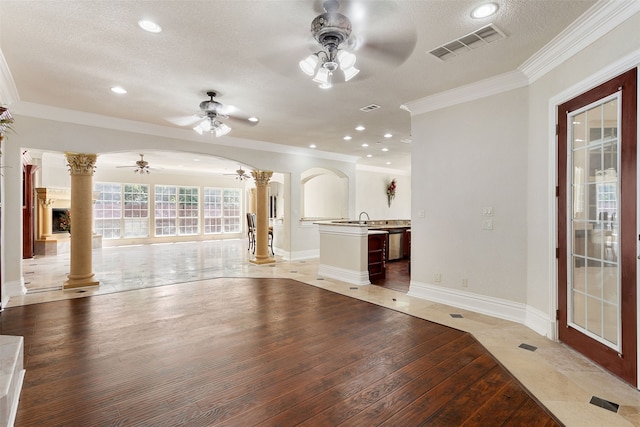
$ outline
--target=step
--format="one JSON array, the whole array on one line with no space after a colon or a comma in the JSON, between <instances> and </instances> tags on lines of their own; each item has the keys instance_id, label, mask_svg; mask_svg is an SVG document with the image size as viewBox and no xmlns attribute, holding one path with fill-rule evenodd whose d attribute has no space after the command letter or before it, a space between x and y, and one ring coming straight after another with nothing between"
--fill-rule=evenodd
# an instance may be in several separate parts
<instances>
[{"instance_id":1,"label":"step","mask_svg":"<svg viewBox=\"0 0 640 427\"><path fill-rule=\"evenodd\" d=\"M25 371L23 367L24 353L24 341L22 336L16 336L0 335L0 426L13 426L18 406L19 399L24 377Z\"/></svg>"}]
</instances>

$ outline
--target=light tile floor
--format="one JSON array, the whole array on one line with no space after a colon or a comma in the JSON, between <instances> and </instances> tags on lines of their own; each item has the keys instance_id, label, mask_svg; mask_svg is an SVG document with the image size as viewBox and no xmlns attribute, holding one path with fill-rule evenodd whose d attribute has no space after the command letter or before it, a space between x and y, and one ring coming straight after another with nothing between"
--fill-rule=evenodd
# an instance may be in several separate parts
<instances>
[{"instance_id":1,"label":"light tile floor","mask_svg":"<svg viewBox=\"0 0 640 427\"><path fill-rule=\"evenodd\" d=\"M228 240L203 242L105 248L93 250L94 273L100 282L98 287L65 291L61 289L69 270L69 255L37 258L23 261L23 273L28 294L11 298L8 307L118 292L133 289L222 277L260 277L289 278L472 333L514 376L567 426L640 426L640 392L561 344L555 343L519 324L411 297L396 291L375 286L356 286L343 282L317 277L318 260L284 261L278 257L275 264L255 265L250 262L245 240ZM592 395L620 404L619 410L615 413L589 403ZM535 351L518 348L522 342L537 347ZM451 318L452 313L462 314L463 318Z\"/></svg>"}]
</instances>

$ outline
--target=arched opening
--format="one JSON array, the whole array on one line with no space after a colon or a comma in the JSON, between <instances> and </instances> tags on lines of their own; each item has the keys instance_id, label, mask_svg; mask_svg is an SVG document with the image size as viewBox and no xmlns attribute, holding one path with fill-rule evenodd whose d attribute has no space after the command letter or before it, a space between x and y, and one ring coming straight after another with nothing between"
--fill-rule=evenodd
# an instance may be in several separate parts
<instances>
[{"instance_id":1,"label":"arched opening","mask_svg":"<svg viewBox=\"0 0 640 427\"><path fill-rule=\"evenodd\" d=\"M347 218L349 214L348 200L349 184L348 176L337 170L321 168L312 168L305 171L301 174L302 200L302 217L305 219L332 219Z\"/></svg>"}]
</instances>

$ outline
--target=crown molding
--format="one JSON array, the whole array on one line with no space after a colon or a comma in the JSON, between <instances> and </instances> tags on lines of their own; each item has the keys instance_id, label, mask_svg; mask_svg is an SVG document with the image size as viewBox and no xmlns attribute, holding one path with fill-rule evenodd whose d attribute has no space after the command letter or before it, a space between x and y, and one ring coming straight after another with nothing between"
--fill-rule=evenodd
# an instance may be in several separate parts
<instances>
[{"instance_id":1,"label":"crown molding","mask_svg":"<svg viewBox=\"0 0 640 427\"><path fill-rule=\"evenodd\" d=\"M518 88L527 86L543 76L629 18L640 11L640 0L599 0L581 16L514 71L442 92L403 104L401 108L410 112L412 116L429 112L504 92Z\"/></svg>"},{"instance_id":2,"label":"crown molding","mask_svg":"<svg viewBox=\"0 0 640 427\"><path fill-rule=\"evenodd\" d=\"M515 89L527 86L529 82L525 75L521 71L516 70L483 80L442 92L404 104L401 108L410 112L412 116L479 99Z\"/></svg>"},{"instance_id":3,"label":"crown molding","mask_svg":"<svg viewBox=\"0 0 640 427\"><path fill-rule=\"evenodd\" d=\"M18 102L12 106L11 112L14 118L19 115L54 121L148 135L192 141L210 144L212 140L209 135L200 135L191 130L174 128L96 114L27 102ZM353 163L361 157L337 153L278 144L269 142L224 136L215 139L215 144L230 147L272 152Z\"/></svg>"},{"instance_id":4,"label":"crown molding","mask_svg":"<svg viewBox=\"0 0 640 427\"><path fill-rule=\"evenodd\" d=\"M391 174L403 176L411 176L411 170L397 169L375 166L359 164L356 164L356 171L370 172L379 173Z\"/></svg>"},{"instance_id":5,"label":"crown molding","mask_svg":"<svg viewBox=\"0 0 640 427\"><path fill-rule=\"evenodd\" d=\"M518 69L529 79L529 83L532 83L546 74L632 16L640 11L640 0L600 0L589 9L575 21L521 65Z\"/></svg>"},{"instance_id":6,"label":"crown molding","mask_svg":"<svg viewBox=\"0 0 640 427\"><path fill-rule=\"evenodd\" d=\"M19 99L18 91L11 73L2 51L0 49L0 105L9 105L17 102L21 99Z\"/></svg>"}]
</instances>

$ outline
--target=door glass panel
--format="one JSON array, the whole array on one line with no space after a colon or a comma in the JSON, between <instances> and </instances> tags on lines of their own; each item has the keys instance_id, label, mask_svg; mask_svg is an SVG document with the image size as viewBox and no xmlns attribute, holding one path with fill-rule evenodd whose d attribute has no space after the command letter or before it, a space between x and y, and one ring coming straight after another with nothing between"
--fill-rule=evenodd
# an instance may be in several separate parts
<instances>
[{"instance_id":1,"label":"door glass panel","mask_svg":"<svg viewBox=\"0 0 640 427\"><path fill-rule=\"evenodd\" d=\"M572 124L568 142L570 146L567 179L570 180L572 215L568 229L572 234L568 240L570 245L568 293L570 297L568 326L578 329L583 333L619 351L620 323L620 271L618 247L619 201L620 190L618 178L619 162L618 132L620 119L619 93L569 114L568 122Z\"/></svg>"}]
</instances>

